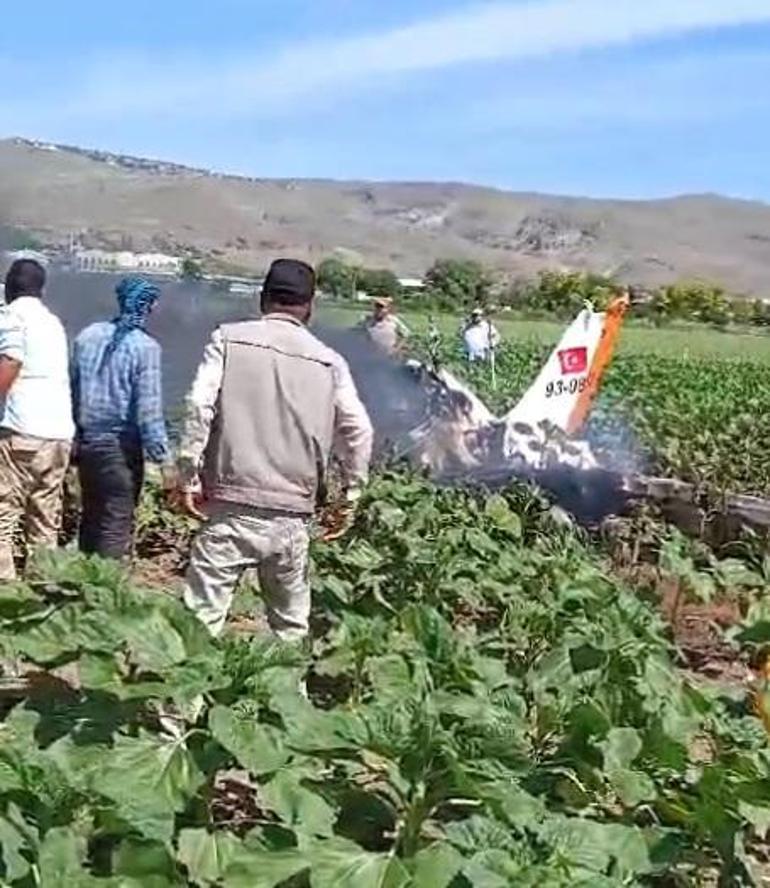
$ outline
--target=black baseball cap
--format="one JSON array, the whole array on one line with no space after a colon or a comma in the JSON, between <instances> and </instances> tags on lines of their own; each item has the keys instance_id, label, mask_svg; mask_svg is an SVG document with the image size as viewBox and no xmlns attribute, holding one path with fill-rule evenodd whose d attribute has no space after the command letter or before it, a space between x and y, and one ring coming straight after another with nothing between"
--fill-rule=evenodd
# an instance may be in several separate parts
<instances>
[{"instance_id":1,"label":"black baseball cap","mask_svg":"<svg viewBox=\"0 0 770 888\"><path fill-rule=\"evenodd\" d=\"M314 297L316 281L314 269L306 263L296 259L278 259L272 263L263 285L262 298L276 303L288 305L303 305L309 303Z\"/></svg>"}]
</instances>

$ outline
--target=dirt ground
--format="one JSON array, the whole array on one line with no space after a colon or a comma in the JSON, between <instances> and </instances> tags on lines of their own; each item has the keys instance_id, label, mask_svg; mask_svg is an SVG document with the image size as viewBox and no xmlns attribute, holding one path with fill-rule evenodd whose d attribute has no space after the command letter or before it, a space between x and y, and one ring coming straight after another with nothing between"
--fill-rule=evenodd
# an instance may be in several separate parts
<instances>
[{"instance_id":1,"label":"dirt ground","mask_svg":"<svg viewBox=\"0 0 770 888\"><path fill-rule=\"evenodd\" d=\"M661 611L671 627L682 669L694 679L724 686L745 688L755 677L749 665L725 639L725 630L740 623L742 616L738 603L730 600L716 601L707 604L681 603L676 582L664 581L661 586Z\"/></svg>"}]
</instances>

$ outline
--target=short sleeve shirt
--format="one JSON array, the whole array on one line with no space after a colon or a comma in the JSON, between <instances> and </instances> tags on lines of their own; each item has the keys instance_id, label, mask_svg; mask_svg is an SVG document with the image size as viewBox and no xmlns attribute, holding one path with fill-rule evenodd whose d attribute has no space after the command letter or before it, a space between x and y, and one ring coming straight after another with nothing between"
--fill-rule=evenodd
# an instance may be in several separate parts
<instances>
[{"instance_id":1,"label":"short sleeve shirt","mask_svg":"<svg viewBox=\"0 0 770 888\"><path fill-rule=\"evenodd\" d=\"M74 436L68 368L68 347L66 334L60 320L36 297L20 297L9 305L0 307L0 355L19 362L21 366L20 372L0 406L0 427L24 435L43 439L69 441Z\"/></svg>"}]
</instances>

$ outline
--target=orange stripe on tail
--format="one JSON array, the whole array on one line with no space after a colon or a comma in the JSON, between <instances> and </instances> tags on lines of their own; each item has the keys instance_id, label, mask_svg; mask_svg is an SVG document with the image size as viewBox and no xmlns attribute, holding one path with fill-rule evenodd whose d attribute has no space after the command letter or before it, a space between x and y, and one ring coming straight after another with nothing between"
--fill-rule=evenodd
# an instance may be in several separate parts
<instances>
[{"instance_id":1,"label":"orange stripe on tail","mask_svg":"<svg viewBox=\"0 0 770 888\"><path fill-rule=\"evenodd\" d=\"M613 301L608 307L600 340L589 371L588 384L578 398L569 418L566 431L570 435L574 435L581 431L597 397L603 376L613 356L625 316L630 304L628 297L624 296Z\"/></svg>"}]
</instances>

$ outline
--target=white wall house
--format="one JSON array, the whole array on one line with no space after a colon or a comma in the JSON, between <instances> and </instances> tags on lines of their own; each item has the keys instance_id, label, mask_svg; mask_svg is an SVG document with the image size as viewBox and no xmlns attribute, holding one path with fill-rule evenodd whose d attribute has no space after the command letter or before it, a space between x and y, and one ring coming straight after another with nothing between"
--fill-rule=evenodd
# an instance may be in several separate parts
<instances>
[{"instance_id":1,"label":"white wall house","mask_svg":"<svg viewBox=\"0 0 770 888\"><path fill-rule=\"evenodd\" d=\"M143 273L155 275L178 275L182 268L182 262L180 258L160 253L135 253L128 251L80 250L74 253L74 267L80 272L131 272L139 274Z\"/></svg>"}]
</instances>

